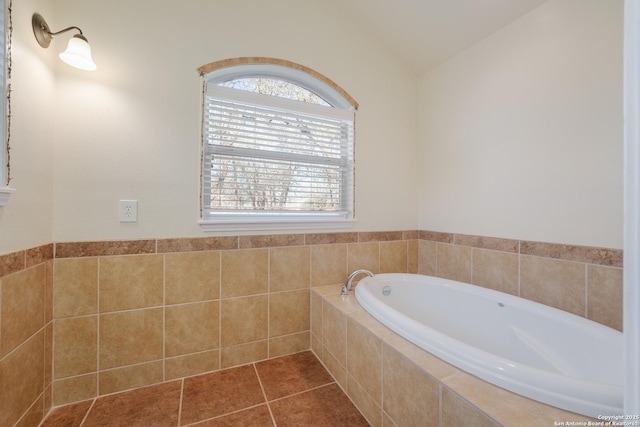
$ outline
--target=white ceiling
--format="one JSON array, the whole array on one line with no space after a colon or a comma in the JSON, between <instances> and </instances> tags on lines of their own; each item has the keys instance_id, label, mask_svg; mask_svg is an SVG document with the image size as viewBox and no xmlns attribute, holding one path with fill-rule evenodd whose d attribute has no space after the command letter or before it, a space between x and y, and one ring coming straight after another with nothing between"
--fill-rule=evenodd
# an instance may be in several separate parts
<instances>
[{"instance_id":1,"label":"white ceiling","mask_svg":"<svg viewBox=\"0 0 640 427\"><path fill-rule=\"evenodd\" d=\"M338 0L338 4L360 21L370 28L375 35L402 60L412 67L417 74L422 74L546 2L548 0Z\"/></svg>"}]
</instances>

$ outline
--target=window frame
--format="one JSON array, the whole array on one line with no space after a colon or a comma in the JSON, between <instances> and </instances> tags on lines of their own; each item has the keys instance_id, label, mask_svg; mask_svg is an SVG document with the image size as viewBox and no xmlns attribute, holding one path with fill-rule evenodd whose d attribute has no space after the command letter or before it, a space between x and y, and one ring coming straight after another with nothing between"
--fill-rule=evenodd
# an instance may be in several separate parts
<instances>
[{"instance_id":1,"label":"window frame","mask_svg":"<svg viewBox=\"0 0 640 427\"><path fill-rule=\"evenodd\" d=\"M10 38L8 23L10 19L10 12L7 4L7 0L0 0L0 51L2 52L0 56L0 96L3 100L0 103L0 177L0 206L6 206L10 197L16 190L9 187L8 166L8 144L7 137L8 133L7 128L8 124L7 111L8 111L7 82L8 65L10 61L8 49Z\"/></svg>"},{"instance_id":2,"label":"window frame","mask_svg":"<svg viewBox=\"0 0 640 427\"><path fill-rule=\"evenodd\" d=\"M260 77L287 81L315 93L328 102L334 109L349 111L352 129L355 124L355 113L357 105L338 88L333 87L328 80L323 80L300 68L270 63L262 64L241 64L215 69L206 73L200 72L203 77L201 163L200 198L200 216L199 225L203 231L281 230L302 229L337 229L352 228L355 222L355 213L354 190L355 184L354 131L350 137L350 153L347 154L349 165L348 173L350 177L347 184L348 199L344 210L340 212L280 212L260 211L236 212L219 212L207 215L206 211L211 209L205 208L205 179L206 138L205 119L208 88L212 87L211 93L217 92L219 83L243 78ZM226 93L237 91L238 99L249 97L254 93L224 87ZM291 105L293 101L273 96L273 105Z\"/></svg>"}]
</instances>

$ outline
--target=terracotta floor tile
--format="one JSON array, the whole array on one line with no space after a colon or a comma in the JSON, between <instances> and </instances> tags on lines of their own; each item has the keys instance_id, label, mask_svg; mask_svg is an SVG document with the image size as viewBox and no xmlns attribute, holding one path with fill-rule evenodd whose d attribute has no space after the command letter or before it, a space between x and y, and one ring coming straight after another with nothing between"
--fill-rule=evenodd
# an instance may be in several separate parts
<instances>
[{"instance_id":1,"label":"terracotta floor tile","mask_svg":"<svg viewBox=\"0 0 640 427\"><path fill-rule=\"evenodd\" d=\"M181 424L188 424L248 408L265 402L264 396L253 365L248 365L184 379Z\"/></svg>"},{"instance_id":2,"label":"terracotta floor tile","mask_svg":"<svg viewBox=\"0 0 640 427\"><path fill-rule=\"evenodd\" d=\"M269 401L304 391L334 382L331 376L315 356L314 354L308 351L303 352L278 358L256 363L256 368L265 391L266 396Z\"/></svg>"},{"instance_id":3,"label":"terracotta floor tile","mask_svg":"<svg viewBox=\"0 0 640 427\"><path fill-rule=\"evenodd\" d=\"M146 427L150 426L159 427L168 426L177 427L182 381L174 381L167 383L151 386L98 398L89 413L85 422L81 427L119 427L124 426L131 427L135 426Z\"/></svg>"},{"instance_id":4,"label":"terracotta floor tile","mask_svg":"<svg viewBox=\"0 0 640 427\"><path fill-rule=\"evenodd\" d=\"M370 426L365 419L347 397L337 384L333 383L329 385L269 403L278 427L298 427L302 426L327 427L348 427Z\"/></svg>"},{"instance_id":5,"label":"terracotta floor tile","mask_svg":"<svg viewBox=\"0 0 640 427\"><path fill-rule=\"evenodd\" d=\"M90 400L64 406L56 409L51 412L42 423L40 427L79 427L92 404L94 400Z\"/></svg>"},{"instance_id":6,"label":"terracotta floor tile","mask_svg":"<svg viewBox=\"0 0 640 427\"><path fill-rule=\"evenodd\" d=\"M271 415L266 404L255 407L211 420L192 426L194 427L274 427Z\"/></svg>"}]
</instances>

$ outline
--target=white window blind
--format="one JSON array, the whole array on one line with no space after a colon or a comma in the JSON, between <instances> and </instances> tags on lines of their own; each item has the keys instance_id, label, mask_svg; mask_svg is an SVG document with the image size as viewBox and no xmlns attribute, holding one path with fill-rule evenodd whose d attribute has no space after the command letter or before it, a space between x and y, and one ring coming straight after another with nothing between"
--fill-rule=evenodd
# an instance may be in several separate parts
<instances>
[{"instance_id":1,"label":"white window blind","mask_svg":"<svg viewBox=\"0 0 640 427\"><path fill-rule=\"evenodd\" d=\"M353 110L321 105L209 84L204 98L202 213L203 220L225 220L247 218L253 221L313 221L318 218L333 219L351 219L353 215L353 154L354 114Z\"/></svg>"}]
</instances>

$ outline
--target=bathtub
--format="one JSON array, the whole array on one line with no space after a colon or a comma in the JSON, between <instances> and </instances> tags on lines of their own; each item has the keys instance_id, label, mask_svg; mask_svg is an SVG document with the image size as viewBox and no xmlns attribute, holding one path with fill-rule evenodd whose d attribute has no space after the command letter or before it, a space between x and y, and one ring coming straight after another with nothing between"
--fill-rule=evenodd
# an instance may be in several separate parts
<instances>
[{"instance_id":1,"label":"bathtub","mask_svg":"<svg viewBox=\"0 0 640 427\"><path fill-rule=\"evenodd\" d=\"M379 274L360 281L355 290L356 299L363 308L387 327L427 351L459 368L495 385L535 400L566 410L593 417L623 414L623 344L622 333L587 319L541 304L496 291L464 283L429 276L409 274Z\"/></svg>"}]
</instances>

